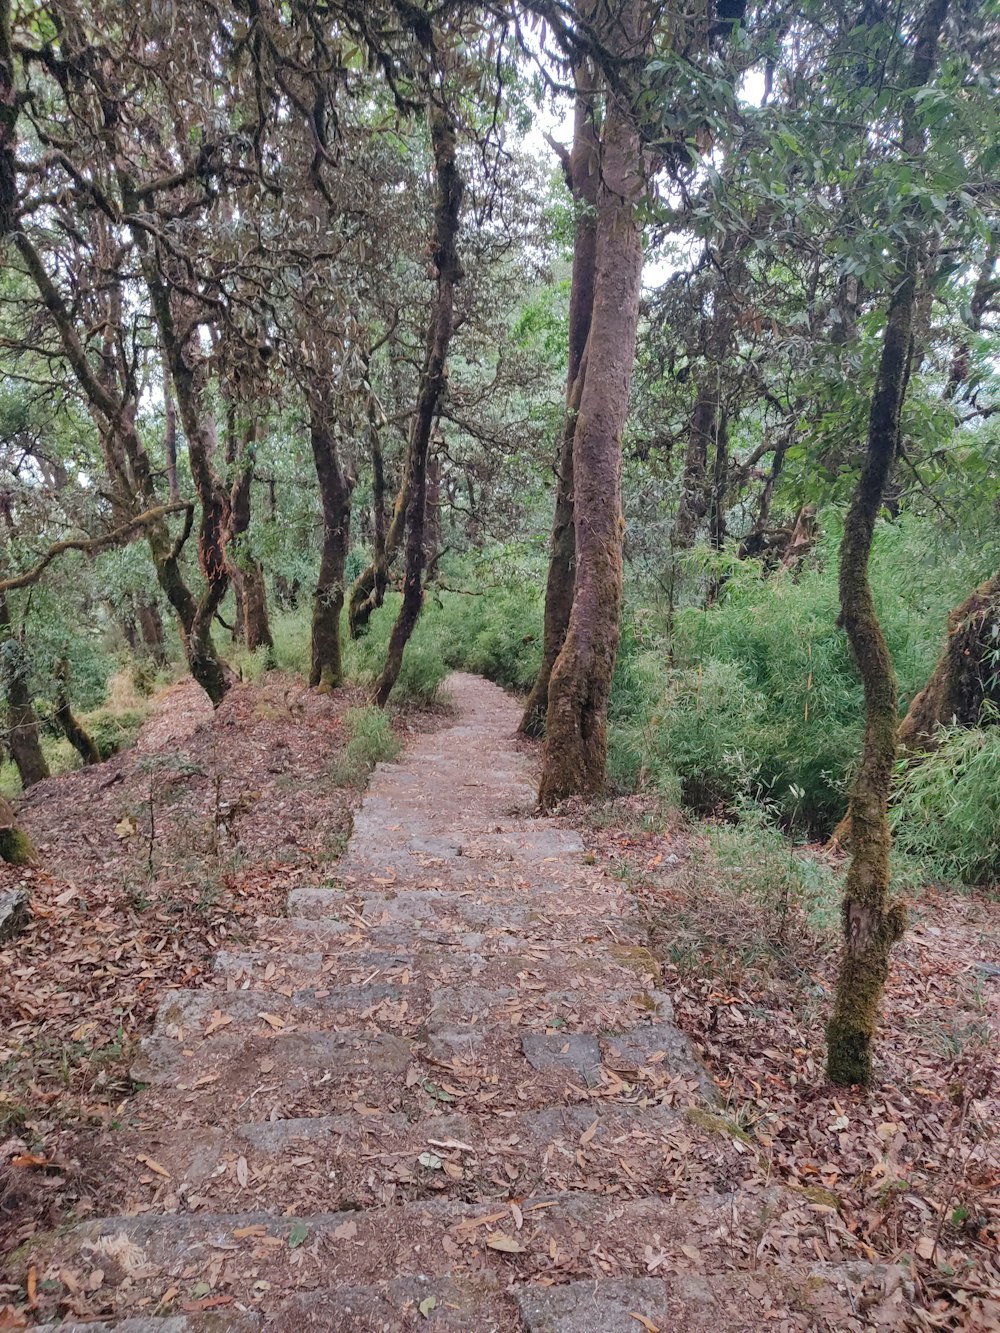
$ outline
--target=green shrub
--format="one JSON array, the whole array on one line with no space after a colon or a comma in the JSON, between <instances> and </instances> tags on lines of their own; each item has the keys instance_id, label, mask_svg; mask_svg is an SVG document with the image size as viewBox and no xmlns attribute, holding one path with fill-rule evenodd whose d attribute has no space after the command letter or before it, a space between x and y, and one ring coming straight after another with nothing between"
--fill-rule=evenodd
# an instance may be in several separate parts
<instances>
[{"instance_id":1,"label":"green shrub","mask_svg":"<svg viewBox=\"0 0 1000 1333\"><path fill-rule=\"evenodd\" d=\"M1000 880L1000 727L991 718L989 726L949 729L943 733L939 748L916 764L900 766L891 816L897 848L902 853L921 862L926 872L946 881L979 884Z\"/></svg>"},{"instance_id":2,"label":"green shrub","mask_svg":"<svg viewBox=\"0 0 1000 1333\"><path fill-rule=\"evenodd\" d=\"M391 702L396 705L430 706L436 701L439 688L449 671L441 640L441 628L432 614L422 614L405 650L400 674L391 696ZM383 667L390 634L400 603L399 594L389 593L383 606L372 616L365 634L356 641L349 640L344 629L344 642L346 667L349 677L367 688L374 685Z\"/></svg>"},{"instance_id":3,"label":"green shrub","mask_svg":"<svg viewBox=\"0 0 1000 1333\"><path fill-rule=\"evenodd\" d=\"M106 759L132 744L149 712L137 709L131 710L119 710L99 709L83 718L84 725L96 743L102 759Z\"/></svg>"},{"instance_id":4,"label":"green shrub","mask_svg":"<svg viewBox=\"0 0 1000 1333\"><path fill-rule=\"evenodd\" d=\"M362 786L377 762L391 762L398 754L401 747L386 713L379 708L368 706L349 710L345 715L344 723L348 733L348 740L344 751L334 767L333 778L338 785Z\"/></svg>"},{"instance_id":5,"label":"green shrub","mask_svg":"<svg viewBox=\"0 0 1000 1333\"><path fill-rule=\"evenodd\" d=\"M844 810L847 790L860 748L863 723L863 693L845 634L838 626L837 555L838 517L823 515L827 532L810 566L795 577L782 569L767 576L757 563L728 561L724 569L710 552L704 557L725 579L713 604L675 608L669 616L654 604L627 622L612 697L611 772L619 782L642 781L669 785L671 771L679 777L686 800L697 809L719 811L748 796L775 804L783 823L799 825L817 836L830 831ZM976 584L998 555L971 541L965 546L958 536L935 535L926 521L911 517L879 525L872 563L873 587L898 676L900 707L904 708L930 675L944 633L947 613Z\"/></svg>"}]
</instances>

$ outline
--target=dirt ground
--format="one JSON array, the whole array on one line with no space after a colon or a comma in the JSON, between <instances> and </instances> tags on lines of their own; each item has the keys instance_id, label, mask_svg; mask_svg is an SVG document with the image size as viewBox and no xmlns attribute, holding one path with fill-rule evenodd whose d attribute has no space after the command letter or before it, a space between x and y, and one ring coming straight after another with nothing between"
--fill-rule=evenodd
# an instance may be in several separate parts
<instances>
[{"instance_id":1,"label":"dirt ground","mask_svg":"<svg viewBox=\"0 0 1000 1333\"><path fill-rule=\"evenodd\" d=\"M996 894L930 888L909 904L910 927L893 955L874 1087L867 1093L832 1088L823 1077L824 1027L836 972L838 931L818 932L794 909L784 917L730 891L721 875L712 883L711 859L681 823L663 833L658 816L638 798L617 802L590 837L594 854L618 867L645 905L665 988L672 996L679 1024L701 1052L725 1100L727 1118L748 1149L740 1156L747 1176L797 1187L836 1210L836 1217L872 1261L908 1264L920 1290L919 1328L1000 1329L1000 908Z\"/></svg>"}]
</instances>

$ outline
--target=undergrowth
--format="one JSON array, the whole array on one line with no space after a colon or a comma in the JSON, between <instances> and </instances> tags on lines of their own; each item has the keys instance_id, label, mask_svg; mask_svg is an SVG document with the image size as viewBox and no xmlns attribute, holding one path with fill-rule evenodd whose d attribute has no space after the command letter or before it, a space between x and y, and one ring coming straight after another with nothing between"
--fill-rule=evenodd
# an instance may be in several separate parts
<instances>
[{"instance_id":1,"label":"undergrowth","mask_svg":"<svg viewBox=\"0 0 1000 1333\"><path fill-rule=\"evenodd\" d=\"M372 706L349 709L344 718L344 723L348 733L348 741L332 772L333 781L340 786L363 786L375 765L380 762L390 762L397 757L401 747L386 713L382 710Z\"/></svg>"}]
</instances>

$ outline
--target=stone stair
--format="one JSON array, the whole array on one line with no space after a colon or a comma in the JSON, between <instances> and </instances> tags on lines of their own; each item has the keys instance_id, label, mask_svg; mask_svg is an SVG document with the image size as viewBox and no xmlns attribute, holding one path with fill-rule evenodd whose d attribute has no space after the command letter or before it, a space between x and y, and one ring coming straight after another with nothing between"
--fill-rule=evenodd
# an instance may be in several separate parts
<instances>
[{"instance_id":1,"label":"stone stair","mask_svg":"<svg viewBox=\"0 0 1000 1333\"><path fill-rule=\"evenodd\" d=\"M168 995L134 1062L133 1077L143 1086L121 1130L106 1137L107 1173L127 1205L122 1215L86 1220L32 1254L46 1305L88 1317L58 1327L136 1333L427 1329L431 1333L634 1333L639 1330L861 1329L898 1327L906 1293L900 1272L853 1263L823 1265L809 1235L831 1239L831 1212L788 1192L732 1186L720 1164L719 1189L689 1188L687 1158L715 1089L677 1027L632 896L588 862L579 835L556 820L534 817L530 761L515 738L516 708L499 690L476 678L456 675L450 683L457 721L412 743L402 764L378 766L333 884L293 892L287 919L264 921L252 948L219 954L212 986ZM713 1151L737 1156L725 1135Z\"/></svg>"}]
</instances>

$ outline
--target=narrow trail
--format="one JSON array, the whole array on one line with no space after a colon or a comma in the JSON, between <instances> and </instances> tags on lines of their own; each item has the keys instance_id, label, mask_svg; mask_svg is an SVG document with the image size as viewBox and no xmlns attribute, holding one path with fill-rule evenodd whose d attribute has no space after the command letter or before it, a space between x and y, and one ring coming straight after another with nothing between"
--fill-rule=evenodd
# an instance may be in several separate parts
<instances>
[{"instance_id":1,"label":"narrow trail","mask_svg":"<svg viewBox=\"0 0 1000 1333\"><path fill-rule=\"evenodd\" d=\"M902 1327L898 1273L868 1265L815 1263L799 1220L791 1235L788 1191L721 1188L709 1196L685 1188L685 1157L707 1114L713 1087L675 1024L635 901L623 885L589 863L580 836L558 820L535 818L532 761L516 738L517 708L499 689L477 678L457 674L448 684L456 712L452 725L413 740L400 763L377 768L332 885L294 890L287 918L270 918L250 952L217 955L217 986L169 995L133 1069L144 1088L107 1144L108 1174L123 1182L123 1215L86 1221L36 1251L37 1274L70 1272L107 1321L61 1327L167 1333L207 1330L428 1330L447 1333L634 1333L638 1330L862 1329ZM828 1230L832 1208L817 1205L810 1219ZM725 1135L716 1154L734 1156Z\"/></svg>"}]
</instances>

